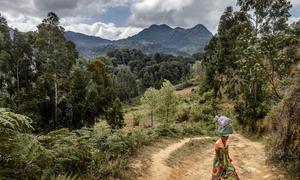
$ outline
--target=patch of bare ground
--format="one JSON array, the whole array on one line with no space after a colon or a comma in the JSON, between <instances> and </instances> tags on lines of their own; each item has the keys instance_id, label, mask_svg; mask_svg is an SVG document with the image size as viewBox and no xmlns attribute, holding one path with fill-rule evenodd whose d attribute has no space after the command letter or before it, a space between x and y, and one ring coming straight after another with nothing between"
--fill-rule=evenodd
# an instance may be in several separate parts
<instances>
[{"instance_id":1,"label":"patch of bare ground","mask_svg":"<svg viewBox=\"0 0 300 180\"><path fill-rule=\"evenodd\" d=\"M181 96L187 96L191 95L191 94L194 88L195 89L198 87L196 86L192 86L181 90L176 91L176 95Z\"/></svg>"},{"instance_id":2,"label":"patch of bare ground","mask_svg":"<svg viewBox=\"0 0 300 180\"><path fill-rule=\"evenodd\" d=\"M179 140L174 143L168 143L162 148L153 150L144 155L140 161L144 158L148 159L147 165L136 179L147 180L155 179L164 180L164 179L171 180L207 180L211 179L212 164L214 156L213 141L204 137L200 137L196 138L187 138ZM266 158L264 149L264 145L260 142L250 140L238 134L235 134L230 137L230 146L229 152L235 166L239 175L240 179L251 180L286 180L284 173L277 169L266 164Z\"/></svg>"}]
</instances>

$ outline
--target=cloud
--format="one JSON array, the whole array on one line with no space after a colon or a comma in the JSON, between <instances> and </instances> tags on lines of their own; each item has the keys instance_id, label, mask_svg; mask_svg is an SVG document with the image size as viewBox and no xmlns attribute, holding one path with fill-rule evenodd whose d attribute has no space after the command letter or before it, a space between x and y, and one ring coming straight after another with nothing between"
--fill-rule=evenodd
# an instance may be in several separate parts
<instances>
[{"instance_id":1,"label":"cloud","mask_svg":"<svg viewBox=\"0 0 300 180\"><path fill-rule=\"evenodd\" d=\"M297 6L300 5L300 1L298 0L291 0L291 4L292 2L293 6Z\"/></svg>"},{"instance_id":2,"label":"cloud","mask_svg":"<svg viewBox=\"0 0 300 180\"><path fill-rule=\"evenodd\" d=\"M292 23L300 21L300 17L290 17L288 21L289 24L293 24Z\"/></svg>"},{"instance_id":3,"label":"cloud","mask_svg":"<svg viewBox=\"0 0 300 180\"><path fill-rule=\"evenodd\" d=\"M142 28L132 27L131 26L125 27L117 27L112 23L107 23L109 24L98 22L96 23L91 24L87 24L79 23L81 24L70 25L65 27L66 30L71 31L83 33L88 35L92 35L108 39L114 40L126 38L135 34L136 34L142 30Z\"/></svg>"},{"instance_id":4,"label":"cloud","mask_svg":"<svg viewBox=\"0 0 300 180\"><path fill-rule=\"evenodd\" d=\"M50 11L55 11L59 16L63 18L68 17L89 17L100 13L105 11L107 7L123 6L129 3L130 0L0 0L0 11L16 15L17 14L23 14L38 17L45 16Z\"/></svg>"},{"instance_id":5,"label":"cloud","mask_svg":"<svg viewBox=\"0 0 300 180\"><path fill-rule=\"evenodd\" d=\"M22 32L32 31L37 29L36 26L37 24L41 23L42 19L37 17L29 16L21 15L23 14L17 15L12 15L8 13L2 13L2 14L6 19L10 27L15 29L15 28Z\"/></svg>"},{"instance_id":6,"label":"cloud","mask_svg":"<svg viewBox=\"0 0 300 180\"><path fill-rule=\"evenodd\" d=\"M129 18L128 23L130 25L141 27L149 26L151 24L159 24L166 23L172 26L191 27L195 25L200 23L204 25L213 32L216 32L219 19L222 14L224 10L227 6L235 6L236 0L200 0L166 0L162 1L158 0L139 0L134 3L131 7L132 14Z\"/></svg>"},{"instance_id":7,"label":"cloud","mask_svg":"<svg viewBox=\"0 0 300 180\"><path fill-rule=\"evenodd\" d=\"M61 19L61 23L66 29L110 39L118 39L132 35L138 32L143 28L150 26L152 24L167 24L173 27L191 27L197 24L204 24L208 29L214 33L217 31L218 22L220 17L227 6L231 6L236 7L236 0L0 0L0 11L7 19L9 25L22 31L36 30L36 25L38 25L49 11L54 11ZM108 23L114 18L102 19L102 14L111 10L117 11L118 8L111 7L125 7L130 9L131 15L124 17L117 17L128 19L126 27L117 27L114 22ZM300 8L300 0L291 0L294 6L293 11ZM297 20L299 15L296 11L288 22L293 22Z\"/></svg>"},{"instance_id":8,"label":"cloud","mask_svg":"<svg viewBox=\"0 0 300 180\"><path fill-rule=\"evenodd\" d=\"M79 32L85 33L92 35L100 36L104 38L114 39L118 39L127 36L139 31L139 28L127 27L115 27L115 25L110 23L106 24L101 22L95 22L96 20L91 17L101 14L106 11L110 7L127 6L130 0L0 0L0 11L3 16L7 19L8 23L12 28L16 28L23 32L36 30L36 26L41 23L43 18L45 18L48 12L53 11L60 17L61 25L65 27L68 30L73 30ZM86 22L91 22L95 24L86 24Z\"/></svg>"}]
</instances>

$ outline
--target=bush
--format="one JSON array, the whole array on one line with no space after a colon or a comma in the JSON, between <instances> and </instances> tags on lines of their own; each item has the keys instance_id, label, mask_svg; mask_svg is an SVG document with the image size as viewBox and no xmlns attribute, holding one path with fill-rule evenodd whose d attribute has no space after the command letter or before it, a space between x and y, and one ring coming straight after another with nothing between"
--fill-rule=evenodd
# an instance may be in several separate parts
<instances>
[{"instance_id":1,"label":"bush","mask_svg":"<svg viewBox=\"0 0 300 180\"><path fill-rule=\"evenodd\" d=\"M133 124L134 128L135 126L139 126L141 121L143 118L143 114L135 112L134 114L133 112Z\"/></svg>"},{"instance_id":2,"label":"bush","mask_svg":"<svg viewBox=\"0 0 300 180\"><path fill-rule=\"evenodd\" d=\"M162 137L173 137L202 135L206 132L204 124L200 123L170 124L162 124L153 128L145 129L136 129L129 133L125 133L120 131L112 131L106 127L99 127L94 129L88 128L83 128L79 130L70 131L67 129L60 129L49 133L45 135L36 136L27 131L32 128L29 124L29 119L25 116L13 114L9 112L9 118L5 120L1 119L1 128L4 127L5 122L19 122L14 125L7 126L9 130L13 126L15 128L9 131L16 133L8 138L1 133L1 146L5 144L9 145L7 151L2 151L6 149L1 148L0 160L1 164L0 178L27 179L51 179L57 177L61 177L91 179L100 179L119 178L126 179L126 172L128 169L128 163L129 157L136 153L139 148L143 146L151 143ZM0 116L2 118L6 116Z\"/></svg>"},{"instance_id":3,"label":"bush","mask_svg":"<svg viewBox=\"0 0 300 180\"><path fill-rule=\"evenodd\" d=\"M280 138L277 134L273 133L266 136L265 140L266 144L266 151L268 159L268 162L276 165L285 169L289 172L289 176L291 179L298 178L300 177L300 170L299 172L300 166L300 161L296 154L289 149L283 149L281 144L279 140Z\"/></svg>"}]
</instances>

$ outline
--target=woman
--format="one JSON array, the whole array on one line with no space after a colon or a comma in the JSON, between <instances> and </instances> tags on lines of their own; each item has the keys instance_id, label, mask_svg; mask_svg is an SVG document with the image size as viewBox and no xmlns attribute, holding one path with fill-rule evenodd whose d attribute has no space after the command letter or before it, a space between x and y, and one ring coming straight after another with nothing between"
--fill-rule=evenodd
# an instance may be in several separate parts
<instances>
[{"instance_id":1,"label":"woman","mask_svg":"<svg viewBox=\"0 0 300 180\"><path fill-rule=\"evenodd\" d=\"M220 126L218 129L218 133L222 137L214 144L215 156L213 164L213 169L212 180L239 180L235 167L233 166L231 158L229 157L228 148L228 142L229 134L233 134L233 131L230 119L224 116L223 116L215 118L217 119Z\"/></svg>"}]
</instances>

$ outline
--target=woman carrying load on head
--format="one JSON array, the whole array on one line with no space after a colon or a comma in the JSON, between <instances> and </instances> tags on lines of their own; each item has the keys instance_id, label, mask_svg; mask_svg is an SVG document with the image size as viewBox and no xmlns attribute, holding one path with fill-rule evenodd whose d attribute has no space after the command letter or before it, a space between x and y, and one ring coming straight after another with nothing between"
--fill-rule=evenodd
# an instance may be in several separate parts
<instances>
[{"instance_id":1,"label":"woman carrying load on head","mask_svg":"<svg viewBox=\"0 0 300 180\"><path fill-rule=\"evenodd\" d=\"M220 136L220 139L216 141L215 145L214 143L215 157L213 163L213 167L212 180L239 180L235 167L233 165L228 151L229 145L228 141L229 135L233 133L233 130L230 119L224 116L219 116L221 117L216 117L216 121L217 120L219 125L218 132Z\"/></svg>"}]
</instances>

